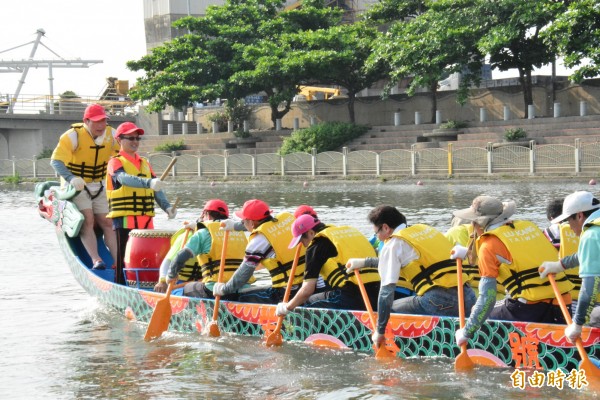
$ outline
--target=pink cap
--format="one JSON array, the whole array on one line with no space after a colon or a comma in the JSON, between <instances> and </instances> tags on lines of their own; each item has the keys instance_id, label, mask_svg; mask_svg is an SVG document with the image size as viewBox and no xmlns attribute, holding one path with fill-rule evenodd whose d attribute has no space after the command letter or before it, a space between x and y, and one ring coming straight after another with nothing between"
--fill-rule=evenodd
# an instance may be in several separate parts
<instances>
[{"instance_id":1,"label":"pink cap","mask_svg":"<svg viewBox=\"0 0 600 400\"><path fill-rule=\"evenodd\" d=\"M90 104L86 109L84 113L84 119L89 119L95 122L105 119L108 119L108 117L105 110L103 106L99 104Z\"/></svg>"},{"instance_id":2,"label":"pink cap","mask_svg":"<svg viewBox=\"0 0 600 400\"><path fill-rule=\"evenodd\" d=\"M290 249L291 249L297 246L301 239L303 234L307 232L321 222L318 219L308 214L303 214L296 219L293 223L291 228L292 232L293 238L288 247Z\"/></svg>"},{"instance_id":3,"label":"pink cap","mask_svg":"<svg viewBox=\"0 0 600 400\"><path fill-rule=\"evenodd\" d=\"M317 218L317 214L313 208L307 205L301 205L295 210L294 215L294 217L297 218L302 215L307 214L311 215L316 218Z\"/></svg>"},{"instance_id":4,"label":"pink cap","mask_svg":"<svg viewBox=\"0 0 600 400\"><path fill-rule=\"evenodd\" d=\"M235 212L236 216L242 219L249 220L254 220L258 221L262 220L267 217L270 216L271 212L267 203L257 199L253 199L245 202L241 210Z\"/></svg>"},{"instance_id":5,"label":"pink cap","mask_svg":"<svg viewBox=\"0 0 600 400\"><path fill-rule=\"evenodd\" d=\"M144 134L144 130L136 126L134 123L130 122L125 122L120 125L119 126L116 131L115 137L118 137L122 135L125 135L137 132L140 136Z\"/></svg>"}]
</instances>

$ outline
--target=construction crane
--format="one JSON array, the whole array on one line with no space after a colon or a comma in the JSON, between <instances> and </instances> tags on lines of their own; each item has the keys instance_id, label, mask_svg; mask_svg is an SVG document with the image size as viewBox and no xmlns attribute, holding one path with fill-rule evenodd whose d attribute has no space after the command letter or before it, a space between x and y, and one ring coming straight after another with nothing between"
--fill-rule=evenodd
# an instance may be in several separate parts
<instances>
[{"instance_id":1,"label":"construction crane","mask_svg":"<svg viewBox=\"0 0 600 400\"><path fill-rule=\"evenodd\" d=\"M50 97L53 98L53 77L52 72L53 68L87 68L92 65L103 63L103 60L83 60L79 59L73 60L65 60L42 42L41 39L46 33L43 29L37 29L37 36L35 40L6 50L0 51L0 54L31 44L33 44L28 60L6 61L0 59L0 73L12 72L13 73L21 73L17 88L9 102L6 113L13 113L14 106L17 100L30 68L32 67L39 68L48 68L49 74ZM34 57L39 45L43 46L59 58L59 60L35 60ZM51 100L50 105L50 113L54 114L53 103Z\"/></svg>"}]
</instances>

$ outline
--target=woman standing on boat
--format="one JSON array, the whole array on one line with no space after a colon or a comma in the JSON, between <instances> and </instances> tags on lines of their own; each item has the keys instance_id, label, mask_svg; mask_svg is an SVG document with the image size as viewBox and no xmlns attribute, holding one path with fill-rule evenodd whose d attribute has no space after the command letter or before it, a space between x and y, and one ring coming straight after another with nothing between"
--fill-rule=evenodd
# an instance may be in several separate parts
<instances>
[{"instance_id":1,"label":"woman standing on boat","mask_svg":"<svg viewBox=\"0 0 600 400\"><path fill-rule=\"evenodd\" d=\"M455 336L456 341L459 346L469 341L487 318L505 320L565 324L558 302L554 299L553 290L548 280L540 278L537 271L543 261L557 258L557 251L544 235L541 229L530 221L512 221L508 219L515 213L516 205L515 201L504 202L489 196L478 196L473 201L471 207L453 212L455 216L472 222L476 238L473 251L477 259L481 277L478 297L464 328L456 331ZM574 287L563 272L555 277L566 304L572 304L569 291ZM508 295L500 306L494 307L496 302L496 288L498 282L505 286ZM451 257L465 259L468 251L465 247L455 246Z\"/></svg>"},{"instance_id":2,"label":"woman standing on boat","mask_svg":"<svg viewBox=\"0 0 600 400\"><path fill-rule=\"evenodd\" d=\"M129 232L133 229L153 229L154 205L155 201L167 214L170 220L176 216L176 209L171 206L162 190L164 183L156 177L147 159L139 156L137 152L144 130L138 127L133 122L125 122L118 127L115 136L121 147L118 155L108 161L106 184L109 212L107 217L112 219L113 225L117 238L117 253L115 282L125 284L125 279L123 273L125 248L129 237Z\"/></svg>"},{"instance_id":3,"label":"woman standing on boat","mask_svg":"<svg viewBox=\"0 0 600 400\"><path fill-rule=\"evenodd\" d=\"M423 224L408 226L405 216L394 207L383 205L375 208L369 213L368 218L380 240L385 242L378 259L350 259L346 267L348 272L358 268L377 265L381 279L381 288L378 301L378 318L377 327L373 335L373 342L378 347L383 344L385 330L391 311L398 313L449 316L458 316L458 298L456 264L449 259L451 247L450 241L440 232L434 228ZM394 293L400 275L412 284L416 295L394 300ZM469 284L464 283L465 305L468 309L475 303L476 296ZM468 277L463 272L463 282L468 282Z\"/></svg>"},{"instance_id":4,"label":"woman standing on boat","mask_svg":"<svg viewBox=\"0 0 600 400\"><path fill-rule=\"evenodd\" d=\"M235 293L249 281L257 267L261 264L268 270L271 277L272 286L265 290L261 290L240 294L239 301L256 303L277 304L283 300L284 295L294 257L294 251L288 249L288 245L292 239L291 226L295 218L291 213L283 212L274 217L266 202L256 199L245 201L242 210L235 213L241 219L247 231L251 232L243 261L227 283L216 283L213 288L213 295L223 296ZM297 291L304 275L304 253L302 253L293 278L292 296ZM224 229L234 230L235 223L231 220L227 220Z\"/></svg>"},{"instance_id":5,"label":"woman standing on boat","mask_svg":"<svg viewBox=\"0 0 600 400\"><path fill-rule=\"evenodd\" d=\"M362 233L355 228L347 226L330 226L324 224L310 214L302 214L292 224L292 233L294 237L288 248L294 248L300 244L306 247L306 266L304 280L300 289L288 303L282 302L277 305L276 315L282 316L302 305L309 307L360 310L365 310L365 305L355 276L346 274L344 265L351 257L376 257L375 250ZM368 270L363 270L361 275L371 302L375 304L379 290L379 278L376 268ZM323 278L331 289L315 295L319 276Z\"/></svg>"}]
</instances>

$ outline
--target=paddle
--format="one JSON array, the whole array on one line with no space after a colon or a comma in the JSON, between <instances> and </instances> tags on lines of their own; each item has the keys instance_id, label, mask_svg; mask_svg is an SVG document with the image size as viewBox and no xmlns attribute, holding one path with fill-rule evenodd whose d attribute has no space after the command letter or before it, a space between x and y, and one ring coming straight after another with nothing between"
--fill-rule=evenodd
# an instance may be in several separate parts
<instances>
[{"instance_id":1,"label":"paddle","mask_svg":"<svg viewBox=\"0 0 600 400\"><path fill-rule=\"evenodd\" d=\"M296 269L299 261L301 250L301 245L299 243L296 247L296 250L287 285L286 290L284 294L283 302L288 302L293 284ZM276 327L265 339L265 344L268 346L276 345L278 346L282 344L283 340L281 333L281 329L285 316L279 316Z\"/></svg>"},{"instance_id":2,"label":"paddle","mask_svg":"<svg viewBox=\"0 0 600 400\"><path fill-rule=\"evenodd\" d=\"M377 319L371 305L368 295L361 278L359 270L355 269L354 271L361 294L370 318L373 331L377 328ZM395 353L387 349L385 345L375 348L375 344L373 344L376 358L396 358Z\"/></svg>"},{"instance_id":3,"label":"paddle","mask_svg":"<svg viewBox=\"0 0 600 400\"><path fill-rule=\"evenodd\" d=\"M161 336L163 332L167 330L169 325L172 313L170 298L171 293L175 286L175 280L171 280L164 298L158 301L152 315L144 337L145 342ZM186 228L186 232L180 249L183 249L187 241L190 230Z\"/></svg>"},{"instance_id":4,"label":"paddle","mask_svg":"<svg viewBox=\"0 0 600 400\"><path fill-rule=\"evenodd\" d=\"M172 168L177 161L177 157L174 157L170 162L163 173L160 177L160 180L163 181L165 180Z\"/></svg>"},{"instance_id":5,"label":"paddle","mask_svg":"<svg viewBox=\"0 0 600 400\"><path fill-rule=\"evenodd\" d=\"M589 358L583 346L581 338L576 339L576 344L581 360L579 367L580 369L585 371L586 378L593 378L595 385L600 384L600 370ZM555 280L554 274L548 274L548 278L554 291L556 298L558 301L565 320L569 325L572 324L572 320L560 291Z\"/></svg>"},{"instance_id":6,"label":"paddle","mask_svg":"<svg viewBox=\"0 0 600 400\"><path fill-rule=\"evenodd\" d=\"M218 325L218 316L219 312L220 300L221 296L215 296L215 301L213 315L212 320L209 324L209 328L208 332L211 337L220 337L220 331ZM221 254L220 266L218 276L218 283L223 283L223 278L225 266L227 247L229 236L230 231L225 230Z\"/></svg>"},{"instance_id":7,"label":"paddle","mask_svg":"<svg viewBox=\"0 0 600 400\"><path fill-rule=\"evenodd\" d=\"M462 259L457 258L457 272L458 296L459 318L460 329L464 329L465 325L464 293L462 274ZM467 345L468 344L464 343L460 346L461 350L460 354L456 357L455 364L455 371L468 371L474 369L474 364L467 352Z\"/></svg>"}]
</instances>

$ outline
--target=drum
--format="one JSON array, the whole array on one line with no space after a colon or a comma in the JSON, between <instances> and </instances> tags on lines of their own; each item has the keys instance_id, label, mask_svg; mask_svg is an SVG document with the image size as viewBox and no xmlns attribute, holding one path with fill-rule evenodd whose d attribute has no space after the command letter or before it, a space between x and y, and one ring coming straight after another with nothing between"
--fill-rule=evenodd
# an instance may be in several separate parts
<instances>
[{"instance_id":1,"label":"drum","mask_svg":"<svg viewBox=\"0 0 600 400\"><path fill-rule=\"evenodd\" d=\"M170 240L175 231L170 231L147 229L134 229L130 231L124 258L125 274L128 286L146 289L152 289L158 281L160 265L170 248Z\"/></svg>"}]
</instances>

